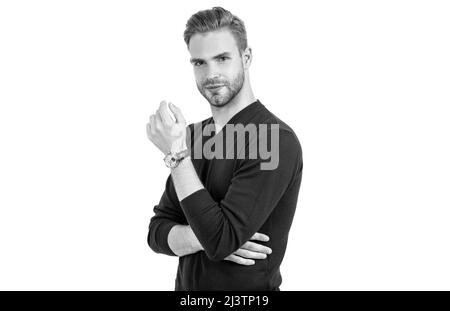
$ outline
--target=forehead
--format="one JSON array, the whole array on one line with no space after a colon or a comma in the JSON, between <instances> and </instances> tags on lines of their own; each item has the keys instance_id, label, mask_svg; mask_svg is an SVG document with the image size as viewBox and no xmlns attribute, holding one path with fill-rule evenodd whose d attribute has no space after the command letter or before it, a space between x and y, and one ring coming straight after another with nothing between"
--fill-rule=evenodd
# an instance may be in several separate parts
<instances>
[{"instance_id":1,"label":"forehead","mask_svg":"<svg viewBox=\"0 0 450 311\"><path fill-rule=\"evenodd\" d=\"M237 53L238 51L237 43L233 35L229 29L222 29L204 33L197 33L193 35L190 39L189 44L189 50L192 57L199 58L209 58L224 52Z\"/></svg>"}]
</instances>

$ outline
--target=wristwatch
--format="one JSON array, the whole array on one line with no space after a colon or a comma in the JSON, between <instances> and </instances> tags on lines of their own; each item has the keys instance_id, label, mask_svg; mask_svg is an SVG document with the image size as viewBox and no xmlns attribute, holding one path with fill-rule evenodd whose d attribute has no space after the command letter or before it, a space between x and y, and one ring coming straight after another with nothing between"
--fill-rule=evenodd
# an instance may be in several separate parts
<instances>
[{"instance_id":1,"label":"wristwatch","mask_svg":"<svg viewBox=\"0 0 450 311\"><path fill-rule=\"evenodd\" d=\"M180 162L189 155L189 151L188 149L184 149L184 150L177 152L168 152L164 158L165 165L169 168L172 168L170 169L177 167Z\"/></svg>"}]
</instances>

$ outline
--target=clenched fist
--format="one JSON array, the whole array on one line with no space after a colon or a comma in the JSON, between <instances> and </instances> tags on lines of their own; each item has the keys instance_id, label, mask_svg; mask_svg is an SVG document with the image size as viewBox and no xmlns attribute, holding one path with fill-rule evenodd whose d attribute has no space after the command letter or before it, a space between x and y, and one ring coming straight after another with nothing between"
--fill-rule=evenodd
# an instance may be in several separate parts
<instances>
[{"instance_id":1,"label":"clenched fist","mask_svg":"<svg viewBox=\"0 0 450 311\"><path fill-rule=\"evenodd\" d=\"M170 152L178 152L186 148L186 122L182 114L180 109L170 102L167 105L166 101L162 101L156 113L150 116L149 122L147 125L147 136L159 150L166 154ZM170 116L169 109L175 115L175 120Z\"/></svg>"}]
</instances>

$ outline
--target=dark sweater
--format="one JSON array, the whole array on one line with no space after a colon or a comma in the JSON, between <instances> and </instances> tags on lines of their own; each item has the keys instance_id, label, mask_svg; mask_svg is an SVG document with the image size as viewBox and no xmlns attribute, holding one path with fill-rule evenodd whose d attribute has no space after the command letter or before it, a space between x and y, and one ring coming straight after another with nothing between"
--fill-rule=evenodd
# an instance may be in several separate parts
<instances>
[{"instance_id":1,"label":"dark sweater","mask_svg":"<svg viewBox=\"0 0 450 311\"><path fill-rule=\"evenodd\" d=\"M159 203L154 208L155 215L151 218L148 236L148 243L152 250L158 253L175 256L168 244L167 239L170 229L177 224L189 224L205 250L180 257L175 285L175 290L278 290L282 281L280 267L286 249L289 232L295 212L302 175L303 164L301 147L296 135L291 128L268 110L258 99L234 115L226 124L255 124L259 131L259 124L268 124L269 133L272 124L279 124L279 163L277 168L272 170L261 170L261 164L270 160L259 157L250 156L249 147L252 139L257 139L259 144L259 136L247 135L245 147L240 151L245 153L245 158L235 156L234 159L220 159L194 159L194 149L204 145L210 139L216 139L223 135L230 135L225 126L217 135L206 136L200 131L201 138L194 133L194 124L190 124L191 134L191 158L196 171L205 188L193 193L179 202L171 176L167 178L165 190ZM255 232L263 233L269 236L270 242L256 242L270 247L273 251L266 259L256 260L254 265L246 266L223 260L250 239ZM211 117L195 125L203 127L208 124L213 125L215 120ZM237 151L236 140L233 149ZM269 134L269 151L271 147Z\"/></svg>"}]
</instances>

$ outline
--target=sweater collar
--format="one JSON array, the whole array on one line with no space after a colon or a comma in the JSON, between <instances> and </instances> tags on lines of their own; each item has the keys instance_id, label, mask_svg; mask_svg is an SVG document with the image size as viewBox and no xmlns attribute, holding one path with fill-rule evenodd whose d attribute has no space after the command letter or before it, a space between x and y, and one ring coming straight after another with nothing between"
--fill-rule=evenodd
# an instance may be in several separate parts
<instances>
[{"instance_id":1,"label":"sweater collar","mask_svg":"<svg viewBox=\"0 0 450 311\"><path fill-rule=\"evenodd\" d=\"M254 116L257 111L261 110L264 106L258 99L257 100L248 105L239 111L230 118L224 125L224 127L228 124L245 124ZM208 123L210 124L214 124L214 120L212 116Z\"/></svg>"}]
</instances>

